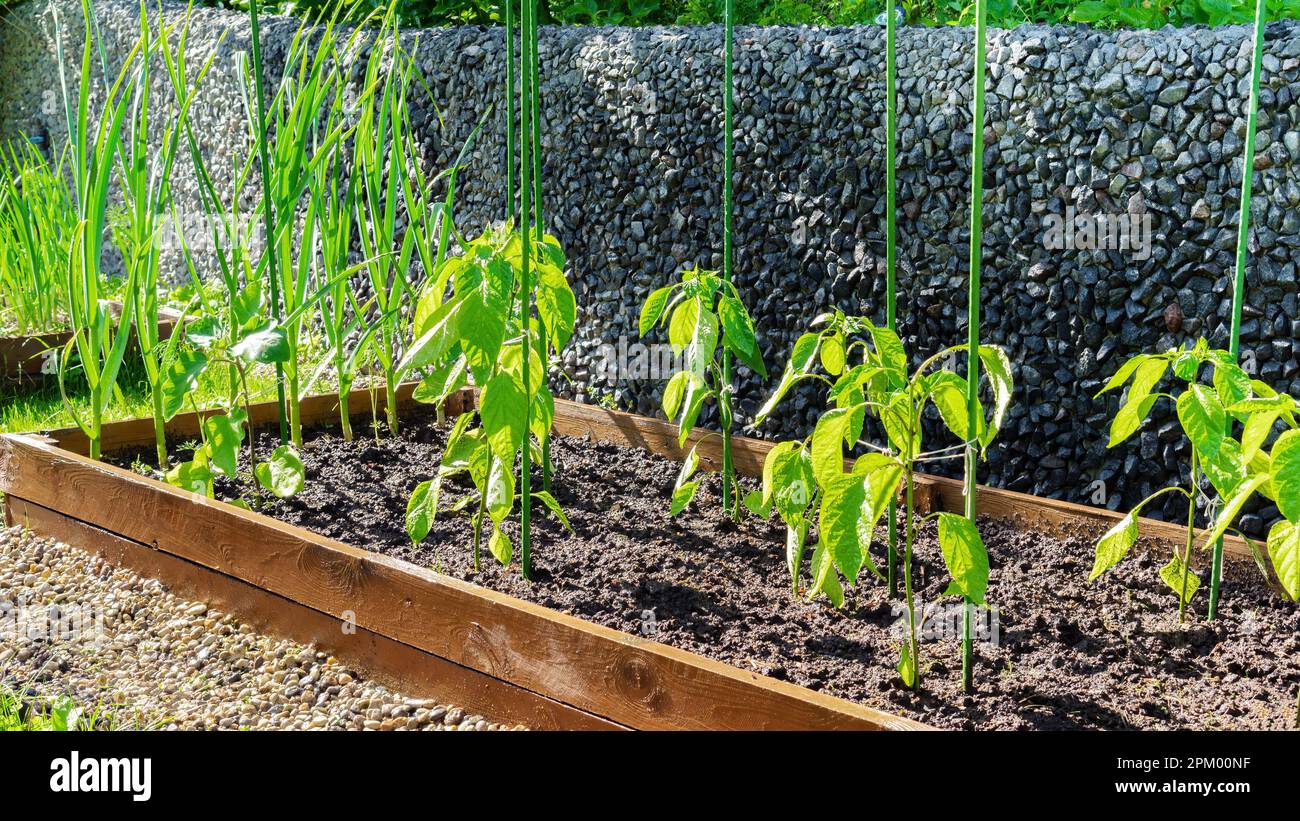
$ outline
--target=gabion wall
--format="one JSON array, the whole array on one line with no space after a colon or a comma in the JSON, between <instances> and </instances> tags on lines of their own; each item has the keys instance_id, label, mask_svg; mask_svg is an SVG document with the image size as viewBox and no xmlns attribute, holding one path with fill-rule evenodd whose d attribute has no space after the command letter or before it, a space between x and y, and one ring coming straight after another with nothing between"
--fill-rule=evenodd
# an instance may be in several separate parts
<instances>
[{"instance_id":1,"label":"gabion wall","mask_svg":"<svg viewBox=\"0 0 1300 821\"><path fill-rule=\"evenodd\" d=\"M1026 27L989 33L983 311L985 340L1006 346L1016 366L1016 403L981 478L997 486L1120 509L1176 478L1189 453L1167 406L1125 447L1107 451L1107 424L1119 397L1093 399L1102 382L1130 355L1208 337L1216 347L1227 344L1251 41L1247 27L1100 33L1083 27ZM564 360L573 382L557 386L570 395L654 414L663 380L607 377L600 348L634 345L640 302L685 264L720 264L721 28L602 29L574 27L541 31L547 226L564 242L580 307L579 331ZM874 28L741 27L736 44L736 278L747 294L773 378L766 383L742 369L739 408L751 414L766 397L794 340L815 314L833 306L883 319L883 32ZM968 232L972 31L948 28L903 30L899 37L899 312L902 331L916 359L964 340ZM1247 362L1262 379L1300 396L1297 252L1300 247L1300 25L1271 24L1265 48L1244 342ZM494 112L458 185L457 224L470 234L503 215L503 38L500 29L452 28L410 33L444 125L423 98L415 115L428 171L445 168L489 106ZM233 55L247 47L247 25L238 14L197 10L193 46L205 52L229 29L197 116L215 167L227 172L246 149ZM13 36L13 20L0 43L0 121L9 131L60 128L39 103L57 68L38 40ZM821 404L818 390L792 398L760 433L782 437L807 434ZM135 4L115 0L98 4L109 53L120 57L134 32ZM264 26L268 67L277 70L295 23L280 19ZM1245 518L1246 530L1257 533L1277 511L1266 507ZM38 31L42 8L28 5L12 17ZM79 26L79 13L69 5L63 16Z\"/></svg>"}]
</instances>

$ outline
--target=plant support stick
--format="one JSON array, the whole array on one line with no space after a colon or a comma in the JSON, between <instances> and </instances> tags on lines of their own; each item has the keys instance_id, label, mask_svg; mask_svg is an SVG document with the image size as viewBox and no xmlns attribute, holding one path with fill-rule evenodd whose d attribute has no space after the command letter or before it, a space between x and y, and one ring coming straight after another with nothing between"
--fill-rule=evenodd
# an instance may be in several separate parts
<instances>
[{"instance_id":1,"label":"plant support stick","mask_svg":"<svg viewBox=\"0 0 1300 821\"><path fill-rule=\"evenodd\" d=\"M896 162L895 152L896 130L896 15L891 0L886 7L886 80L885 84L886 140L886 328L896 332ZM897 520L897 501L891 497L887 513L888 527L887 578L890 595L896 597L898 593L897 566L898 537Z\"/></svg>"},{"instance_id":2,"label":"plant support stick","mask_svg":"<svg viewBox=\"0 0 1300 821\"><path fill-rule=\"evenodd\" d=\"M272 316L278 322L280 318L279 280L275 251L272 246L275 236L275 225L270 178L270 162L266 139L267 133L257 0L249 0L251 40L250 44L254 86L251 92L255 101L257 125L259 161L263 200L263 214L266 246L263 251L269 255L269 296ZM276 362L275 367L276 376L279 435L282 446L288 441L288 422L286 414L286 393L283 364Z\"/></svg>"},{"instance_id":3,"label":"plant support stick","mask_svg":"<svg viewBox=\"0 0 1300 821\"><path fill-rule=\"evenodd\" d=\"M983 132L987 0L977 0L973 89L974 104L972 130L972 179L968 294L967 397L968 418L965 469L965 515L974 525L977 511L976 484L977 452L974 441L980 420L978 396L980 365L979 351L980 329L980 284L984 137ZM967 597L963 603L963 654L962 675L963 689L969 691L972 685L973 673L973 652L971 632L972 603Z\"/></svg>"},{"instance_id":4,"label":"plant support stick","mask_svg":"<svg viewBox=\"0 0 1300 821\"><path fill-rule=\"evenodd\" d=\"M733 199L732 167L733 163L733 46L734 0L724 0L724 19L723 170L723 250L722 279L730 282L732 275L732 221ZM738 518L738 502L733 499L734 472L731 436L732 411L731 404L731 355L724 347L721 360L721 383L718 394L722 435L722 503L725 514Z\"/></svg>"},{"instance_id":5,"label":"plant support stick","mask_svg":"<svg viewBox=\"0 0 1300 821\"><path fill-rule=\"evenodd\" d=\"M1246 259L1248 252L1248 240L1260 79L1266 12L1266 0L1256 0L1254 44L1245 141L1243 148L1243 164L1238 237L1236 252L1233 309L1229 351L1235 360L1239 359L1241 326L1244 300ZM1215 620L1220 596L1224 542L1220 537L1213 545L1210 594L1207 616L1209 620Z\"/></svg>"},{"instance_id":6,"label":"plant support stick","mask_svg":"<svg viewBox=\"0 0 1300 821\"><path fill-rule=\"evenodd\" d=\"M535 0L522 0L521 27L522 42L520 110L521 114L520 151L521 180L520 191L522 217L521 232L522 256L520 302L520 323L522 335L522 378L525 398L531 397L530 370L532 348L530 327L531 299L530 267L531 257L531 232L527 226L531 217L530 158L532 135L530 123L532 109L531 100L532 92L531 73L528 69L531 53L530 36ZM521 524L520 537L522 574L526 580L532 580L531 557L531 443L529 438L531 401L524 401L524 443L521 455L520 495L521 499Z\"/></svg>"}]
</instances>

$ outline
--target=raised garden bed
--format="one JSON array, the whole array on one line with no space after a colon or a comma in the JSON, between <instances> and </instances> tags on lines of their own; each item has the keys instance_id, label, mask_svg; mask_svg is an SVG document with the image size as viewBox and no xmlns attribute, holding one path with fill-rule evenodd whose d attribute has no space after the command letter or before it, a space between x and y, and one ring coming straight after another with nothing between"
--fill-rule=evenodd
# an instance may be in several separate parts
<instances>
[{"instance_id":1,"label":"raised garden bed","mask_svg":"<svg viewBox=\"0 0 1300 821\"><path fill-rule=\"evenodd\" d=\"M1295 643L1294 609L1271 597L1246 566L1230 564L1228 606L1215 625L1178 626L1149 561L1131 563L1128 589L1114 579L1086 585L1092 536L1118 518L1117 514L990 489L979 497L995 571L989 599L1002 607L1000 647L980 649L979 695L968 699L955 691L955 677L934 669L921 696L908 695L889 680L891 604L880 590L858 598L847 613L789 599L778 529L749 519L738 528L719 524L708 500L669 525L661 504L680 455L672 425L561 401L556 412L558 487L578 534L568 539L548 520L538 522L537 579L531 586L487 563L477 574L468 565L467 524L453 513L440 519L425 549L413 550L401 530L401 510L412 485L434 471L442 433L427 415L412 412L408 389L398 396L408 423L399 441L359 438L348 446L323 426L307 434L308 491L259 514L211 503L124 469L81 458L84 439L78 431L0 439L0 478L9 520L85 545L196 593L207 591L234 612L331 649L387 676L439 687L470 707L537 727L730 728L908 728L924 726L906 716L944 727L1084 727L1213 726L1280 727L1294 708L1295 646L1272 655L1262 633ZM124 464L153 438L148 420L106 425L104 448ZM960 483L921 476L922 505L960 506ZM768 444L738 439L736 464L742 473L756 473ZM320 397L303 407L308 425L336 416L334 400ZM928 653L937 666L957 664L956 646L939 643ZM170 427L178 441L196 435L197 418L182 415ZM1181 538L1178 527L1151 522L1145 532ZM453 418L474 400L464 392L447 403ZM706 466L718 459L707 439L700 446ZM271 421L274 407L256 406L255 421ZM1230 557L1248 556L1245 544L1229 543ZM1201 685L1207 675L1220 679L1210 697ZM359 392L351 407L369 409L368 395ZM920 556L937 553L932 542L922 541ZM415 467L398 468L398 453Z\"/></svg>"},{"instance_id":2,"label":"raised garden bed","mask_svg":"<svg viewBox=\"0 0 1300 821\"><path fill-rule=\"evenodd\" d=\"M71 332L66 330L26 336L0 336L0 380L14 381L25 380L35 380L46 374L51 352L61 350L72 338ZM159 337L161 341L169 338L180 318L179 313L166 309L159 309Z\"/></svg>"}]
</instances>

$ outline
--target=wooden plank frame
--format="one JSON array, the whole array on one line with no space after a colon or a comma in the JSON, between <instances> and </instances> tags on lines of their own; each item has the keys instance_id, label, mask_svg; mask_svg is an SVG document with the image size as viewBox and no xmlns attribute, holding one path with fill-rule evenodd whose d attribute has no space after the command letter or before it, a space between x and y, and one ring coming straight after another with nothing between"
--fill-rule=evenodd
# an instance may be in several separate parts
<instances>
[{"instance_id":1,"label":"wooden plank frame","mask_svg":"<svg viewBox=\"0 0 1300 821\"><path fill-rule=\"evenodd\" d=\"M131 472L85 458L86 438L75 428L33 435L0 435L0 492L7 494L6 521L86 547L113 561L159 577L192 596L214 601L256 624L321 646L374 675L402 682L415 692L437 691L495 718L555 729L925 729L922 724L578 619L181 490ZM555 431L681 458L695 444L706 469L720 465L720 439L698 432L679 448L674 424L561 400L556 403ZM992 488L980 488L980 513L1052 532L1106 529L1121 514ZM962 510L961 480L917 476L921 510ZM106 424L105 452L153 443L151 419ZM771 442L738 437L732 441L738 471L758 474ZM304 425L336 422L337 397L321 395L303 401ZM1143 520L1149 543L1181 543L1178 525ZM179 414L167 427L172 436L196 436L203 414ZM463 390L448 399L445 410L451 418L474 408L475 393ZM252 407L254 425L272 425L278 416L273 402ZM372 393L358 389L350 398L355 417L369 413ZM413 410L412 383L398 390L399 413ZM1244 541L1227 544L1233 558L1250 557ZM359 639L345 641L337 627L354 623Z\"/></svg>"},{"instance_id":2,"label":"wooden plank frame","mask_svg":"<svg viewBox=\"0 0 1300 821\"><path fill-rule=\"evenodd\" d=\"M72 338L71 331L57 331L38 335L0 337L0 380L9 381L36 380L41 376L46 365L48 352L63 348ZM159 310L159 335L161 340L168 339L181 318L179 313L165 308ZM121 308L115 304L117 311Z\"/></svg>"}]
</instances>

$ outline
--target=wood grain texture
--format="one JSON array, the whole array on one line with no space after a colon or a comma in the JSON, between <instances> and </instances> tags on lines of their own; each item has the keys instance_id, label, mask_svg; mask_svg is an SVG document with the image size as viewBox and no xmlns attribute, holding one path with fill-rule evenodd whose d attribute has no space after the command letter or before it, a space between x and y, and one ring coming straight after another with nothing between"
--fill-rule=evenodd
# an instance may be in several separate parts
<instances>
[{"instance_id":1,"label":"wood grain texture","mask_svg":"<svg viewBox=\"0 0 1300 821\"><path fill-rule=\"evenodd\" d=\"M122 537L22 499L6 499L6 517L9 524L20 525L105 559L111 564L161 581L175 594L200 601L234 615L261 632L286 637L334 655L352 669L407 696L438 699L490 717L494 721L543 730L620 730L625 728L540 695L393 640L359 626L345 633L339 620L252 585Z\"/></svg>"},{"instance_id":2,"label":"wood grain texture","mask_svg":"<svg viewBox=\"0 0 1300 821\"><path fill-rule=\"evenodd\" d=\"M11 380L40 378L48 351L60 349L71 340L72 335L68 330L27 336L0 337L0 379ZM159 339L168 339L175 328L180 318L178 313L169 309L159 309ZM115 305L115 313L120 310L120 305Z\"/></svg>"},{"instance_id":3,"label":"wood grain texture","mask_svg":"<svg viewBox=\"0 0 1300 821\"><path fill-rule=\"evenodd\" d=\"M37 439L11 435L0 437L0 491L67 514L107 531L240 580L335 618L351 610L359 627L620 724L642 729L923 729L924 725L580 620L386 556L362 550L69 453Z\"/></svg>"},{"instance_id":4,"label":"wood grain texture","mask_svg":"<svg viewBox=\"0 0 1300 821\"><path fill-rule=\"evenodd\" d=\"M979 485L977 503L980 515L1016 522L1026 528L1057 535L1093 533L1098 537L1123 518L1125 514L1094 507ZM1184 549L1186 540L1186 528L1175 523L1139 517L1140 533L1149 546ZM942 477L927 476L940 510L961 513L964 509L964 490L961 480ZM1249 547L1242 538L1228 536L1225 540L1225 556L1236 561L1254 561ZM1201 550L1193 550L1193 566L1209 560ZM1204 541L1205 530L1197 530L1197 546Z\"/></svg>"}]
</instances>

